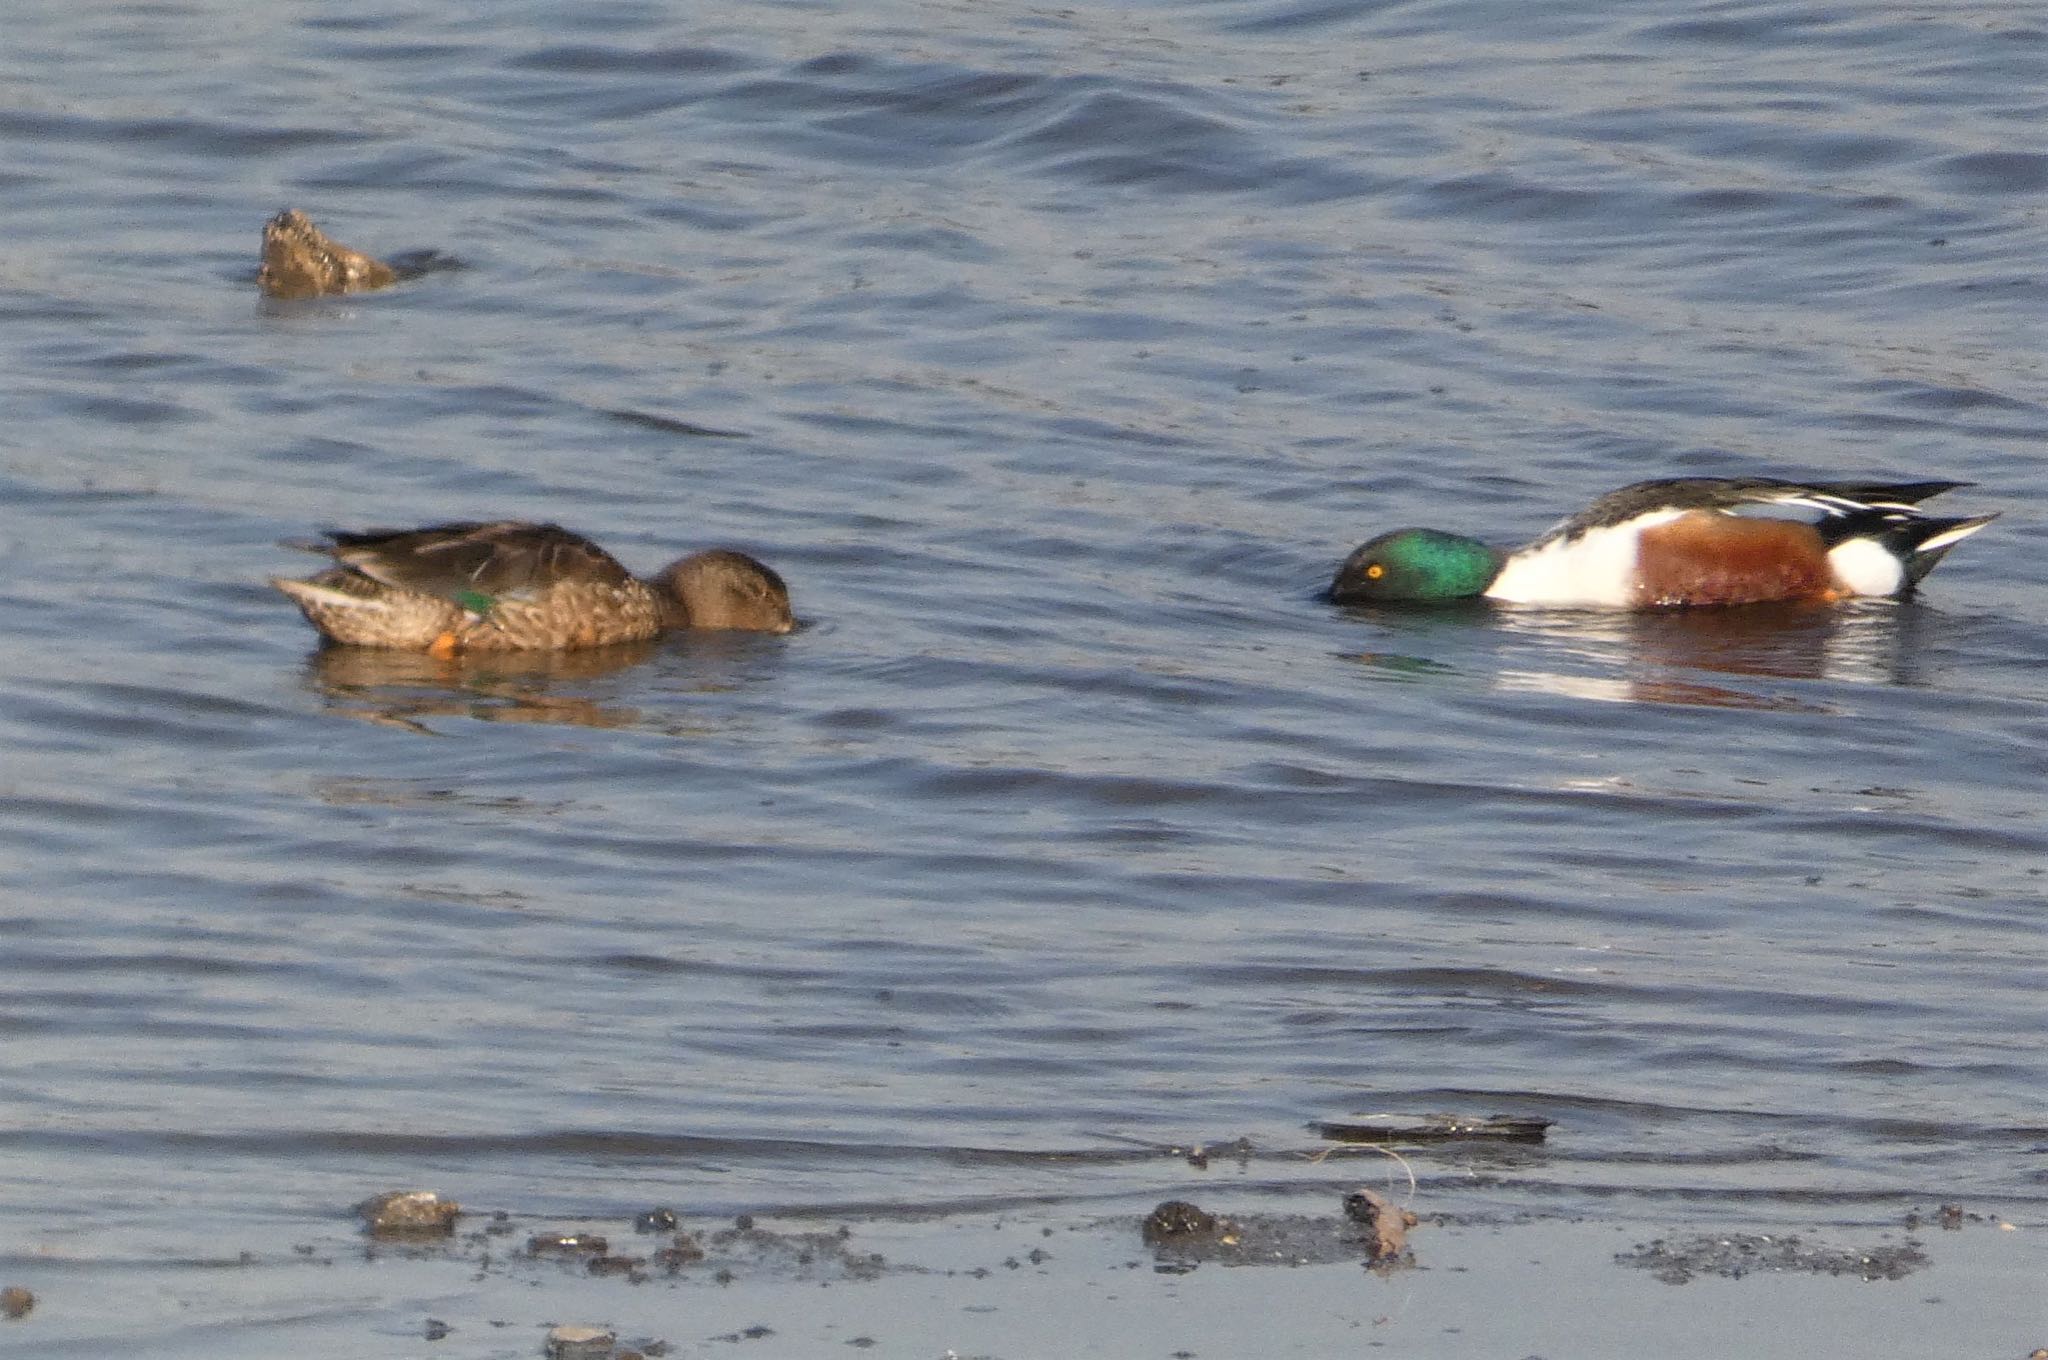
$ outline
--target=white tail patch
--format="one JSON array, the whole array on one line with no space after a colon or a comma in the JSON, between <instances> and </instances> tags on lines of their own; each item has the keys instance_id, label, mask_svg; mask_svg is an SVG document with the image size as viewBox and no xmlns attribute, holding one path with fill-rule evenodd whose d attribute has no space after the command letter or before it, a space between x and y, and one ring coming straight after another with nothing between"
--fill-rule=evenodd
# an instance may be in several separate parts
<instances>
[{"instance_id":1,"label":"white tail patch","mask_svg":"<svg viewBox=\"0 0 2048 1360\"><path fill-rule=\"evenodd\" d=\"M1828 553L1828 560L1838 589L1860 596L1893 596L1906 585L1906 575L1900 559L1877 541L1867 538L1856 538L1840 543Z\"/></svg>"}]
</instances>

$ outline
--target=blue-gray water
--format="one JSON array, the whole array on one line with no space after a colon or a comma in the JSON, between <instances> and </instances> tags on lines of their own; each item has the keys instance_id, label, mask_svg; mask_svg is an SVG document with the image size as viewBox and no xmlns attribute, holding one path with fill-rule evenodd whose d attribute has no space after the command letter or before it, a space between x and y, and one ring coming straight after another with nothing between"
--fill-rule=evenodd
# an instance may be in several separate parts
<instances>
[{"instance_id":1,"label":"blue-gray water","mask_svg":"<svg viewBox=\"0 0 2048 1360\"><path fill-rule=\"evenodd\" d=\"M1313 1121L1368 1110L1532 1113L1558 1122L1541 1151L1417 1155L1426 1210L1869 1224L1944 1198L2041 1223L2047 1138L2048 658L2039 524L2047 474L2048 28L2024 5L1166 1L1067 9L992 0L745 4L26 4L0 33L0 1275L35 1282L47 1306L0 1346L133 1344L151 1310L100 1333L57 1305L169 1264L345 1234L348 1202L415 1183L515 1215L1044 1209L1083 1217L1144 1207L1190 1175L1156 1147L1246 1136L1262 1151L1227 1183L1282 1198L1359 1174L1305 1161ZM1503 612L1347 614L1314 598L1342 553L1377 529L1418 521L1517 541L1612 486L1651 475L1746 473L1969 478L1953 512L2004 511L1904 605L1618 619ZM786 573L807 627L789 638L685 637L629 658L520 664L329 654L264 578L310 564L276 543L317 529L497 516L559 519L648 570L687 546L743 546ZM286 204L374 254L438 248L463 264L365 297L277 305L252 287L260 224ZM229 1317L209 1354L277 1354L273 1322ZM532 1354L470 1328L435 1354Z\"/></svg>"}]
</instances>

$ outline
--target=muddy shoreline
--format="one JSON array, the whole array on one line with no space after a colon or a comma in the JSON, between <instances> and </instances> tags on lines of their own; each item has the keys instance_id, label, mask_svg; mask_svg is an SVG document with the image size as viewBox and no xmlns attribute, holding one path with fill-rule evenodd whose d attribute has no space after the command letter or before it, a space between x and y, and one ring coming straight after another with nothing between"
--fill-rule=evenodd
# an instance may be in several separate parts
<instances>
[{"instance_id":1,"label":"muddy shoreline","mask_svg":"<svg viewBox=\"0 0 2048 1360\"><path fill-rule=\"evenodd\" d=\"M822 1218L766 1214L713 1219L666 1206L569 1219L490 1209L464 1210L450 1232L378 1233L335 1217L281 1245L257 1243L206 1261L162 1262L7 1258L0 1279L36 1298L33 1309L0 1326L0 1353L257 1356L289 1348L299 1359L373 1353L469 1357L574 1356L578 1360L721 1354L757 1342L760 1355L1153 1355L1330 1354L1332 1346L1386 1345L1420 1355L1838 1354L1844 1337L1926 1339L1925 1352L2023 1356L2048 1340L2048 1322L2032 1288L2047 1261L2040 1233L1993 1212L1929 1204L1870 1222L1709 1228L1460 1212L1422 1215L1397 1259L1374 1253L1371 1230L1337 1198L1300 1213L1220 1184L1166 1216L1178 1229L1158 1233L1159 1210L1090 1216L1048 1209L995 1216Z\"/></svg>"}]
</instances>

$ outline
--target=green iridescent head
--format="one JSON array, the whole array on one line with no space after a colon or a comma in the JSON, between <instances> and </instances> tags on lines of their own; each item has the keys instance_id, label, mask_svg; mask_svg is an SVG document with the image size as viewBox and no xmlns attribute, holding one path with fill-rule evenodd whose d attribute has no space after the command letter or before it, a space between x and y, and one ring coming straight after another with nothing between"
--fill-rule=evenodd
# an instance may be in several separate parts
<instances>
[{"instance_id":1,"label":"green iridescent head","mask_svg":"<svg viewBox=\"0 0 2048 1360\"><path fill-rule=\"evenodd\" d=\"M1499 574L1502 558L1498 551L1476 540L1435 530L1410 528L1381 535L1356 549L1341 565L1328 594L1334 604L1449 600L1479 596Z\"/></svg>"}]
</instances>

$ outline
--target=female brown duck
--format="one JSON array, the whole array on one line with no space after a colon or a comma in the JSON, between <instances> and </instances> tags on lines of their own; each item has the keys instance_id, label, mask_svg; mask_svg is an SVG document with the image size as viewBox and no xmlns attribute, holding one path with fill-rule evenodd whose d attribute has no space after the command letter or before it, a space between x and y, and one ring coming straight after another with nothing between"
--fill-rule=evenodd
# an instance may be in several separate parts
<instances>
[{"instance_id":1,"label":"female brown duck","mask_svg":"<svg viewBox=\"0 0 2048 1360\"><path fill-rule=\"evenodd\" d=\"M670 629L723 629L787 633L793 626L786 585L775 571L743 553L720 549L687 555L646 581L635 577L597 545L554 524L454 522L406 531L338 532L307 548L332 557L339 564L305 580L272 578L323 635L340 643L452 655L467 652L565 650L644 640Z\"/></svg>"}]
</instances>

